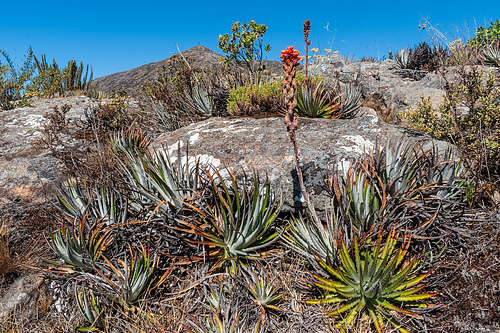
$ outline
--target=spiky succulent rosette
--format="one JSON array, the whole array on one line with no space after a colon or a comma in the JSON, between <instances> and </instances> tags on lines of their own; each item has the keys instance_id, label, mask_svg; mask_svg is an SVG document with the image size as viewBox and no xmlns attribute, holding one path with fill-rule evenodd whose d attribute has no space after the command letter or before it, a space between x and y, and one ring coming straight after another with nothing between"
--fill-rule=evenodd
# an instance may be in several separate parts
<instances>
[{"instance_id":1,"label":"spiky succulent rosette","mask_svg":"<svg viewBox=\"0 0 500 333\"><path fill-rule=\"evenodd\" d=\"M208 258L217 258L218 262L213 266L213 270L228 261L231 263L231 272L236 271L239 261L244 258L259 258L268 246L277 240L278 232L274 230L273 226L281 205L272 192L269 179L262 183L257 174L253 174L253 187L249 189L244 185L239 184L233 172L228 169L231 185L226 185L225 180L219 171L215 170L213 175L206 171L207 175L211 182L213 193L214 202L200 205L185 204L198 216L192 221L177 220L180 226L172 228L199 236L203 240L190 242L205 246L208 250ZM200 256L200 261L206 258Z\"/></svg>"},{"instance_id":2,"label":"spiky succulent rosette","mask_svg":"<svg viewBox=\"0 0 500 333\"><path fill-rule=\"evenodd\" d=\"M421 315L415 312L415 308L425 308L433 306L421 301L436 296L437 293L419 293L427 286L421 283L428 275L430 271L424 274L418 273L420 266L420 257L406 258L410 242L405 236L403 242L397 249L399 235L393 227L383 244L381 232L373 246L370 238L363 241L355 235L353 242L353 246L349 248L340 240L336 258L323 259L317 256L317 262L322 270L321 274L313 274L312 284L323 291L325 295L320 298L306 301L310 304L335 304L339 306L327 315L335 317L343 316L343 318L336 326L343 331L359 316L367 316L378 332L382 332L386 321L396 328L401 332L408 332L397 320L395 315L403 315L421 319Z\"/></svg>"}]
</instances>

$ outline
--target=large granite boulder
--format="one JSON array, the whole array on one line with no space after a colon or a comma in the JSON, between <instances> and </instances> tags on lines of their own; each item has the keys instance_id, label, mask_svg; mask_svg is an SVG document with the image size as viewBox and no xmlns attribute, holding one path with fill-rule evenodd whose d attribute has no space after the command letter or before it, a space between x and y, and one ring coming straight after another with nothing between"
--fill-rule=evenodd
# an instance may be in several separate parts
<instances>
[{"instance_id":1,"label":"large granite boulder","mask_svg":"<svg viewBox=\"0 0 500 333\"><path fill-rule=\"evenodd\" d=\"M85 109L96 103L84 96L74 96L72 97L34 100L31 106L19 108L7 111L0 111L0 217L8 213L13 207L20 206L26 207L33 204L39 204L45 201L50 194L54 183L62 177L61 164L51 152L41 148L35 143L42 137L44 125L48 122L44 114L53 111L54 106L60 108L67 103L72 106L66 117L70 126L81 118Z\"/></svg>"},{"instance_id":2,"label":"large granite boulder","mask_svg":"<svg viewBox=\"0 0 500 333\"><path fill-rule=\"evenodd\" d=\"M283 211L288 211L297 207L302 200L296 176L293 150L282 118L265 118L261 119L245 118L231 119L214 118L187 126L170 133L163 134L153 142L152 147L156 149L168 149L169 154L175 161L179 145L184 156L188 144L190 157L196 157L202 162L209 163L216 167L230 166L236 174L249 173L254 169L261 175L267 174L274 188L281 190L284 202ZM334 166L337 173L346 170L354 159L374 148L378 141L384 145L388 139L394 144L406 138L413 141L423 140L428 147L434 142L442 152L450 145L444 142L432 140L428 137L418 135L380 121L376 116L367 114L361 117L349 120L308 119L304 118L299 119L299 129L297 133L305 184L308 190L313 193L312 197L313 203L319 209L324 208L326 201L325 179Z\"/></svg>"}]
</instances>

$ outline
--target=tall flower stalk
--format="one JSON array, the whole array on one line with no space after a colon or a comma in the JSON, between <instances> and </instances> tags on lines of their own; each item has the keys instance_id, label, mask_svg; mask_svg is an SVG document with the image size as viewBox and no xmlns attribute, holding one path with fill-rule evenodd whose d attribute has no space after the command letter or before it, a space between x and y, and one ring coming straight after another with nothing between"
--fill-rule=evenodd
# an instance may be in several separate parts
<instances>
[{"instance_id":1,"label":"tall flower stalk","mask_svg":"<svg viewBox=\"0 0 500 333\"><path fill-rule=\"evenodd\" d=\"M299 51L290 46L286 49L281 51L281 56L283 67L283 73L284 79L283 92L285 99L285 121L290 139L293 145L296 165L296 170L300 188L308 209L315 223L321 226L321 223L309 198L309 196L304 185L302 172L300 166L300 160L298 146L295 132L298 127L298 122L294 110L297 104L295 96L296 86L295 74L299 58Z\"/></svg>"},{"instance_id":2,"label":"tall flower stalk","mask_svg":"<svg viewBox=\"0 0 500 333\"><path fill-rule=\"evenodd\" d=\"M310 20L306 20L303 24L304 30L303 28L304 34L304 41L306 45L305 60L305 79L307 82L308 78L308 49L311 43L312 42L308 39L311 27L310 22Z\"/></svg>"}]
</instances>

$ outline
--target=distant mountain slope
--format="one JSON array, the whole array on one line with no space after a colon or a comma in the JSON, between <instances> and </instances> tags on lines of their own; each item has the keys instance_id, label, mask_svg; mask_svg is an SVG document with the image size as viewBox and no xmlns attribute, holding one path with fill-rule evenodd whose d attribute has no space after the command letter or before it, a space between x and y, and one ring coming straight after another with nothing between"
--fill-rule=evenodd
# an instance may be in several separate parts
<instances>
[{"instance_id":1,"label":"distant mountain slope","mask_svg":"<svg viewBox=\"0 0 500 333\"><path fill-rule=\"evenodd\" d=\"M93 80L101 90L105 92L110 92L122 90L133 96L140 94L144 85L153 81L157 76L158 72L161 72L163 67L168 65L170 60L178 55L176 54L169 58L164 59L160 61L140 66L127 71L116 73ZM221 56L204 46L199 45L182 52L182 54L188 61L193 68L209 68L218 64ZM281 63L277 61L264 61L266 68L273 72L281 73Z\"/></svg>"},{"instance_id":2,"label":"distant mountain slope","mask_svg":"<svg viewBox=\"0 0 500 333\"><path fill-rule=\"evenodd\" d=\"M156 77L158 72L160 72L165 65L166 67L172 57L178 57L175 55L157 62L151 63L134 68L130 70L113 74L98 78L94 81L101 90L105 92L110 92L122 90L132 95L140 93L142 87L145 83L152 82ZM206 47L202 46L197 46L182 52L182 54L194 68L204 68L212 66L218 63L219 55Z\"/></svg>"}]
</instances>

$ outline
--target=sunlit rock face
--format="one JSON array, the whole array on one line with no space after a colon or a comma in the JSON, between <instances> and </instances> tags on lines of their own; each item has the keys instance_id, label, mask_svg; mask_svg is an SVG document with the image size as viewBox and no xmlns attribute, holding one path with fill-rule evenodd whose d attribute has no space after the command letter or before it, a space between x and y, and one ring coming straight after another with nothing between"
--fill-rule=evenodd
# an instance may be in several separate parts
<instances>
[{"instance_id":1,"label":"sunlit rock face","mask_svg":"<svg viewBox=\"0 0 500 333\"><path fill-rule=\"evenodd\" d=\"M151 146L155 149L164 149L168 151L173 160L177 159L179 146L182 158L185 158L187 147L191 159L197 158L203 163L210 164L218 168L230 167L237 175L250 174L254 170L263 177L268 176L275 190L281 193L284 203L283 210L288 211L299 205L302 200L296 177L293 149L282 118L264 118L260 119L246 118L233 119L214 118L187 126L170 133L166 133L155 140ZM443 151L449 146L446 142L432 140L414 133L407 133L404 129L380 121L376 116L368 114L357 118L346 120L312 119L300 118L297 136L306 188L312 193L313 203L320 210L328 203L325 180L334 166L335 172L345 172L356 158L365 152L369 152L379 143L385 145L388 139L393 145L405 138L414 141L423 140L425 145L430 147L433 142Z\"/></svg>"},{"instance_id":2,"label":"sunlit rock face","mask_svg":"<svg viewBox=\"0 0 500 333\"><path fill-rule=\"evenodd\" d=\"M62 178L62 166L59 160L48 151L40 148L36 143L42 136L43 128L47 121L44 115L53 111L54 107L60 108L68 103L71 107L66 116L69 129L82 118L85 109L96 103L87 97L81 96L70 97L47 99L37 99L33 101L31 106L18 108L6 111L0 111L0 214L7 214L7 209L13 209L18 205L24 205L37 204L45 201L51 197L54 183Z\"/></svg>"}]
</instances>

